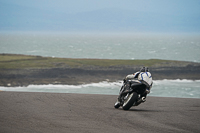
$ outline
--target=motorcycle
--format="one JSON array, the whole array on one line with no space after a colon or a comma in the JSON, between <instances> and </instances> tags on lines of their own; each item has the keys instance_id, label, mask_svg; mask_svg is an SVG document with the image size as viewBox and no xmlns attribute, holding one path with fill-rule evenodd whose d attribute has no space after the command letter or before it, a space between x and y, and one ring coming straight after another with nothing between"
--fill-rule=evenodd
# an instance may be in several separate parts
<instances>
[{"instance_id":1,"label":"motorcycle","mask_svg":"<svg viewBox=\"0 0 200 133\"><path fill-rule=\"evenodd\" d=\"M133 106L137 106L143 102L147 101L146 100L146 96L149 90L150 93L150 85L146 82L142 80L132 79L133 80L124 81L123 85L122 85L118 99L118 101L116 102L114 106L116 108L120 108L118 107L122 106L123 110L128 110Z\"/></svg>"}]
</instances>

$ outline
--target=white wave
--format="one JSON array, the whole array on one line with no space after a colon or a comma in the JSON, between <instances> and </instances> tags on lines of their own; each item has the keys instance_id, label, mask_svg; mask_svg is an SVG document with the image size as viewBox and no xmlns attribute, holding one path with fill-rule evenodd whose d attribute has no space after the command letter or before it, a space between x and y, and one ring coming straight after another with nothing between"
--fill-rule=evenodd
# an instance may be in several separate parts
<instances>
[{"instance_id":1,"label":"white wave","mask_svg":"<svg viewBox=\"0 0 200 133\"><path fill-rule=\"evenodd\" d=\"M30 85L26 87L29 88L52 88L50 87L57 88L79 88L94 87L103 87L116 86L120 86L122 85L122 81L112 82L102 81L104 82L94 83L85 84L77 85L55 85L51 84L45 85ZM13 88L11 87L6 87L9 88ZM21 88L20 86L19 88ZM24 88L23 86L22 88Z\"/></svg>"},{"instance_id":2,"label":"white wave","mask_svg":"<svg viewBox=\"0 0 200 133\"><path fill-rule=\"evenodd\" d=\"M163 84L178 83L176 84L181 83L197 83L198 84L199 83L200 85L200 80L195 80L181 79L183 80L179 79L173 80L163 79L165 80L154 80L153 83L157 85L162 84Z\"/></svg>"},{"instance_id":3,"label":"white wave","mask_svg":"<svg viewBox=\"0 0 200 133\"><path fill-rule=\"evenodd\" d=\"M29 51L26 52L30 53L36 53L40 51L37 50L33 50Z\"/></svg>"},{"instance_id":4,"label":"white wave","mask_svg":"<svg viewBox=\"0 0 200 133\"><path fill-rule=\"evenodd\" d=\"M51 87L56 88L81 88L81 85L57 85L49 84L47 85L28 85L27 88L53 88Z\"/></svg>"},{"instance_id":5,"label":"white wave","mask_svg":"<svg viewBox=\"0 0 200 133\"><path fill-rule=\"evenodd\" d=\"M94 87L103 87L116 86L121 86L122 84L122 82L121 81L117 82L112 82L103 81L103 82L95 83L80 85L83 87L93 86Z\"/></svg>"},{"instance_id":6,"label":"white wave","mask_svg":"<svg viewBox=\"0 0 200 133\"><path fill-rule=\"evenodd\" d=\"M44 85L29 85L25 87L26 86L18 87L6 87L0 86L1 90L3 88L17 88L15 89L20 88L18 89L23 88L52 88L50 87L59 88L77 88L92 87L103 87L116 86L120 86L122 85L122 81L111 82L103 81L104 82L94 83L85 84L77 85L64 85L60 84L56 85L52 84ZM165 79L163 80L153 80L153 84L157 84L160 85L158 84L174 83L195 83L200 84L200 80L189 80L185 79L181 80L182 79L171 80Z\"/></svg>"},{"instance_id":7,"label":"white wave","mask_svg":"<svg viewBox=\"0 0 200 133\"><path fill-rule=\"evenodd\" d=\"M153 54L151 53L156 53L156 51L148 51L148 53Z\"/></svg>"},{"instance_id":8,"label":"white wave","mask_svg":"<svg viewBox=\"0 0 200 133\"><path fill-rule=\"evenodd\" d=\"M200 98L200 80L185 80L187 79L182 80L178 79L174 80L168 80L164 79L166 80L155 80L153 85L152 90L150 95L153 96L173 97L177 97L196 98Z\"/></svg>"},{"instance_id":9,"label":"white wave","mask_svg":"<svg viewBox=\"0 0 200 133\"><path fill-rule=\"evenodd\" d=\"M13 91L32 92L44 92L65 93L73 93L94 94L101 94L118 95L120 89L122 85L122 81L111 82L107 82L105 81L103 82L86 84L78 85L55 85L51 84L45 85L30 85L26 87L6 87L0 86L0 90L5 91ZM166 79L162 80L154 80L153 86L151 90L150 96L173 97L185 97L196 98L200 98L200 80L188 80L186 79L182 80L178 79L174 80L169 80Z\"/></svg>"}]
</instances>

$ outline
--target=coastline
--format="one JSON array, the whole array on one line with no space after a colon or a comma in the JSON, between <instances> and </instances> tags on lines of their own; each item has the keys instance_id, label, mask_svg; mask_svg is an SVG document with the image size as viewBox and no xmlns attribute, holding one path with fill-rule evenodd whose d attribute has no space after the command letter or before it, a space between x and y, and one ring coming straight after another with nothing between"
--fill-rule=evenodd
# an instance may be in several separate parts
<instances>
[{"instance_id":1,"label":"coastline","mask_svg":"<svg viewBox=\"0 0 200 133\"><path fill-rule=\"evenodd\" d=\"M0 86L27 86L31 84L37 85L44 84L60 84L77 85L91 83L95 83L103 81L113 82L121 80L128 74L133 73L137 71L143 66L149 67L151 73L154 80L171 79L179 79L200 80L200 63L189 62L179 61L157 60L156 59L152 60L116 60L94 59L77 59L57 58L49 58L37 56L20 55L8 54L0 54Z\"/></svg>"}]
</instances>

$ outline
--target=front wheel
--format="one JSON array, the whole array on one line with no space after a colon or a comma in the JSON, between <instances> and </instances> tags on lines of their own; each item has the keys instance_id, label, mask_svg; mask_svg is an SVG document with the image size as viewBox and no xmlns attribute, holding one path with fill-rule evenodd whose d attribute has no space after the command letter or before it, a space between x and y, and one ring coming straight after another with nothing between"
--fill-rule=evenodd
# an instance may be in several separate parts
<instances>
[{"instance_id":1,"label":"front wheel","mask_svg":"<svg viewBox=\"0 0 200 133\"><path fill-rule=\"evenodd\" d=\"M120 102L117 101L114 106L117 110L120 106Z\"/></svg>"},{"instance_id":2,"label":"front wheel","mask_svg":"<svg viewBox=\"0 0 200 133\"><path fill-rule=\"evenodd\" d=\"M132 93L128 95L128 96L124 101L124 103L122 107L124 110L128 110L132 107L134 102L136 102L137 98L138 98L138 94L135 92Z\"/></svg>"}]
</instances>

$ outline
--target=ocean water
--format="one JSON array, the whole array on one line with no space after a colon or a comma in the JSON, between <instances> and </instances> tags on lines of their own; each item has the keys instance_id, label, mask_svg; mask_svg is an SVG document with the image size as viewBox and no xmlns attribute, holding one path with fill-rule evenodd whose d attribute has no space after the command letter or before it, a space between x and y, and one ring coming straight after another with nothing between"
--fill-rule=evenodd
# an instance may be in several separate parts
<instances>
[{"instance_id":1,"label":"ocean water","mask_svg":"<svg viewBox=\"0 0 200 133\"><path fill-rule=\"evenodd\" d=\"M22 33L16 34L12 34L8 33L4 34L0 33L0 53L24 54L29 55L35 55L53 57L76 58L87 58L110 59L128 59L132 60L139 59L157 59L176 60L196 62L200 62L200 36L198 35L180 34L182 35L170 34L53 34L31 33L26 34ZM0 87L0 90L5 91L42 92L71 93L103 94L114 95L118 95L120 87L122 84L122 82L115 82L111 83L105 82L98 83L94 83L75 86L71 85L30 85L26 87ZM175 97L200 98L200 81L198 80L193 81L185 79L186 80L175 80L155 80L150 96Z\"/></svg>"},{"instance_id":2,"label":"ocean water","mask_svg":"<svg viewBox=\"0 0 200 133\"><path fill-rule=\"evenodd\" d=\"M0 90L3 91L10 91L31 92L39 92L60 93L69 93L90 94L95 94L114 95L118 95L120 89L122 85L121 81L117 82L104 82L87 84L79 85L50 85L52 84L46 85L30 85L26 87L4 87L0 86ZM181 97L188 98L200 98L200 80L180 80L176 79L178 80L155 80L149 96L168 97L176 97L183 98Z\"/></svg>"},{"instance_id":3,"label":"ocean water","mask_svg":"<svg viewBox=\"0 0 200 133\"><path fill-rule=\"evenodd\" d=\"M200 62L200 35L169 35L171 34L163 35L155 34L151 35L145 34L80 34L76 35L66 34L38 34L30 33L28 34L0 34L0 53L10 53L32 55L37 55L54 57L75 58L89 58L112 59L132 59L130 60L139 59L157 59L178 60L185 61Z\"/></svg>"}]
</instances>

